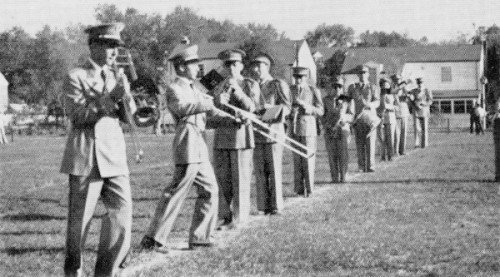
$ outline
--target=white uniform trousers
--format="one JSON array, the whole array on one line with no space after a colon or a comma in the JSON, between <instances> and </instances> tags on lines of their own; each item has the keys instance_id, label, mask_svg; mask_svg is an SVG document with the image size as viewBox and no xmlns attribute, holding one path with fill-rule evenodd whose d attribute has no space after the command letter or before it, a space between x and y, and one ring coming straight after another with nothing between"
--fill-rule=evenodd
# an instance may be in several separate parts
<instances>
[{"instance_id":1,"label":"white uniform trousers","mask_svg":"<svg viewBox=\"0 0 500 277\"><path fill-rule=\"evenodd\" d=\"M215 228L217 220L218 200L218 186L211 163L207 161L205 162L180 165L176 165L172 183L164 190L146 235L165 246L169 234L178 215L181 207L189 192L193 184L197 187L197 192L198 196L195 203L194 213L191 225L189 239L189 243L210 243L211 235Z\"/></svg>"},{"instance_id":2,"label":"white uniform trousers","mask_svg":"<svg viewBox=\"0 0 500 277\"><path fill-rule=\"evenodd\" d=\"M130 247L132 222L132 202L130 184L128 175L105 178L101 178L97 168L93 168L88 176L69 176L69 206L66 245L66 255L64 269L66 276L82 276L82 253L90 223L98 200L100 197L106 208L107 212L103 219L95 269L95 276L115 276L119 266L125 257Z\"/></svg>"}]
</instances>

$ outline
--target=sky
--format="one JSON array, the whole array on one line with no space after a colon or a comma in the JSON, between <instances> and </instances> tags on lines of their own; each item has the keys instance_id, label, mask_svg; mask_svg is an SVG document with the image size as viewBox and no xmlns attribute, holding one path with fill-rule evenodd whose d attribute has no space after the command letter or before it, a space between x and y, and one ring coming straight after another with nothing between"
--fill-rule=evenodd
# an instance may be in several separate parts
<instances>
[{"instance_id":1,"label":"sky","mask_svg":"<svg viewBox=\"0 0 500 277\"><path fill-rule=\"evenodd\" d=\"M40 0L0 0L0 32L8 30L15 26L19 26L32 35L36 34L45 25L62 30L71 24L82 23L88 26L97 22L94 17L95 9L99 4L114 4L122 11L129 7L134 8L143 13L165 15L173 11L176 6L190 7L199 15L218 20L230 20L238 24L254 23L271 24L292 39L300 39L321 24L342 24L352 27L358 35L365 31L378 31L406 33L410 38L419 39L425 35L432 42L454 39L461 34L473 35L475 26L490 26L494 24L500 25L500 1L496 0L285 0L145 0Z\"/></svg>"}]
</instances>

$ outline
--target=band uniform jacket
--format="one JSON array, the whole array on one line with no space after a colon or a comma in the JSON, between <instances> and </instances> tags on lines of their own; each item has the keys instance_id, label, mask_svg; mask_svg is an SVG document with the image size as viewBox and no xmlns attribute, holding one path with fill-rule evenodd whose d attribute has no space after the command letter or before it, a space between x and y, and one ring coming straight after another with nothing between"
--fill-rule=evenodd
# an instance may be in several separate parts
<instances>
[{"instance_id":1,"label":"band uniform jacket","mask_svg":"<svg viewBox=\"0 0 500 277\"><path fill-rule=\"evenodd\" d=\"M129 174L127 163L125 139L119 121L117 113L117 105L112 101L109 93L116 89L125 89L125 103L133 114L136 109L135 103L130 94L130 86L123 72L115 72L105 66L102 70L89 59L83 66L71 70L66 80L64 88L66 112L70 118L72 127L68 135L66 146L63 156L60 172L78 176L85 176L89 174L94 166L98 167L100 175L103 178ZM101 70L106 74L106 82L101 76Z\"/></svg>"},{"instance_id":2,"label":"band uniform jacket","mask_svg":"<svg viewBox=\"0 0 500 277\"><path fill-rule=\"evenodd\" d=\"M296 136L317 136L318 134L316 118L324 115L324 107L320 91L316 88L308 85L303 85L301 86L295 85L291 87L292 105L298 98L307 104L305 108L292 106L292 134Z\"/></svg>"},{"instance_id":3,"label":"band uniform jacket","mask_svg":"<svg viewBox=\"0 0 500 277\"><path fill-rule=\"evenodd\" d=\"M433 101L433 96L431 90L423 86L420 88L416 88L411 91L411 96L413 99L414 114L418 117L429 117L430 113L430 107Z\"/></svg>"},{"instance_id":4,"label":"band uniform jacket","mask_svg":"<svg viewBox=\"0 0 500 277\"><path fill-rule=\"evenodd\" d=\"M391 93L395 95L398 98L397 105L395 108L395 112L396 118L404 118L409 116L410 115L408 103L409 99L408 98L408 93L405 88L401 88L396 86L393 86Z\"/></svg>"},{"instance_id":5,"label":"band uniform jacket","mask_svg":"<svg viewBox=\"0 0 500 277\"><path fill-rule=\"evenodd\" d=\"M349 86L347 96L351 97L354 101L355 111L355 117L357 117L363 110L368 109L375 114L377 108L379 107L380 93L378 86L371 84L356 83Z\"/></svg>"},{"instance_id":6,"label":"band uniform jacket","mask_svg":"<svg viewBox=\"0 0 500 277\"><path fill-rule=\"evenodd\" d=\"M273 137L277 138L277 134L285 134L284 124L286 116L290 113L291 105L290 93L290 89L288 85L285 81L278 79L270 79L261 81L260 88L260 97L258 105L257 110L264 110L264 105L269 105L273 106L280 105L282 106L281 117L281 121L273 123L269 123L268 126L272 131L266 130L259 128L262 131ZM275 143L276 141L266 137L258 133L255 133L255 143Z\"/></svg>"},{"instance_id":7,"label":"band uniform jacket","mask_svg":"<svg viewBox=\"0 0 500 277\"><path fill-rule=\"evenodd\" d=\"M255 147L255 142L252 124L249 120L243 120L243 124L234 124L230 125L226 124L219 125L215 130L214 139L214 149L251 149ZM217 103L222 93L231 93L230 95L229 104L248 112L252 113L255 112L260 95L260 89L258 84L256 81L246 78L237 79L236 81L242 90L244 95L238 96L234 93L226 91L231 78L227 78L214 89L214 95ZM232 109L228 108L223 105L215 104L218 108L234 115L235 113Z\"/></svg>"},{"instance_id":8,"label":"band uniform jacket","mask_svg":"<svg viewBox=\"0 0 500 277\"><path fill-rule=\"evenodd\" d=\"M381 97L381 102L379 107L382 111L382 115L381 118L383 123L386 124L395 124L396 122L396 117L395 110L397 106L398 108L399 99L396 95L389 93L387 93L382 96Z\"/></svg>"},{"instance_id":9,"label":"band uniform jacket","mask_svg":"<svg viewBox=\"0 0 500 277\"><path fill-rule=\"evenodd\" d=\"M204 138L203 134L205 130L206 118L206 112L213 110L212 101L201 93L187 78L178 77L166 88L166 100L169 109L177 123L175 135L173 142L174 156L174 160L175 164L186 164L208 162L209 158L208 150Z\"/></svg>"},{"instance_id":10,"label":"band uniform jacket","mask_svg":"<svg viewBox=\"0 0 500 277\"><path fill-rule=\"evenodd\" d=\"M322 123L325 130L325 134L329 136L334 137L342 129L349 130L352 122L354 118L354 106L352 105L352 101L338 105L337 102L337 96L328 95L323 98L324 110L324 115L322 118ZM340 126L339 121L345 122L344 126ZM343 104L347 106L344 111Z\"/></svg>"}]
</instances>

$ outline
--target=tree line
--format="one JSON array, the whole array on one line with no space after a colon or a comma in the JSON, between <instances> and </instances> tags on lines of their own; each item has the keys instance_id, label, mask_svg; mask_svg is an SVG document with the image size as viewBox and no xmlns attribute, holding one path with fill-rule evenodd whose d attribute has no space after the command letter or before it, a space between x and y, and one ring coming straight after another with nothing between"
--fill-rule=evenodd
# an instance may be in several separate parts
<instances>
[{"instance_id":1,"label":"tree line","mask_svg":"<svg viewBox=\"0 0 500 277\"><path fill-rule=\"evenodd\" d=\"M122 33L122 37L130 51L139 76L156 77L163 64L164 57L169 54L184 36L188 36L192 43L213 42L239 42L241 48L250 53L261 51L272 51L272 42L280 40L290 40L285 33L278 31L273 25L252 23L244 24L236 24L228 20L221 21L201 16L189 8L177 7L170 13L163 17L157 14L142 13L134 8L128 8L122 11L115 5L98 5L95 10L95 18L102 23L118 21L126 23L126 28ZM87 26L80 24L67 26L64 30L54 30L47 25L33 37L19 27L0 33L0 69L9 83L9 97L12 103L45 104L58 100L62 92L62 84L65 76L69 70L86 59L88 55L87 38L83 31ZM325 76L332 76L339 73L344 57L343 52L348 47L392 47L430 44L426 37L416 40L398 32L368 31L362 33L356 39L354 29L341 24L321 24L304 36L311 48L324 47L334 47L338 49L332 57L319 66L318 74ZM488 77L498 79L499 71L499 57L500 29L494 25L486 30L489 40L488 48L489 68ZM287 65L277 64L274 69L279 75ZM464 38L460 37L454 40L441 43L464 43ZM477 36L465 42L480 43Z\"/></svg>"}]
</instances>

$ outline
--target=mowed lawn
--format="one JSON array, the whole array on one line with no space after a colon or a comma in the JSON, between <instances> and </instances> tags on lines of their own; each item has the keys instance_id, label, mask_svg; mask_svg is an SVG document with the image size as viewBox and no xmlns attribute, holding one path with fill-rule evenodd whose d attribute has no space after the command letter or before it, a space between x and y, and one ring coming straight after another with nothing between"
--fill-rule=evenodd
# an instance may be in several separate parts
<instances>
[{"instance_id":1,"label":"mowed lawn","mask_svg":"<svg viewBox=\"0 0 500 277\"><path fill-rule=\"evenodd\" d=\"M232 232L215 234L220 244L215 248L196 252L179 251L150 258L137 253L138 244L144 234L162 190L172 177L171 146L172 135L160 137L144 134L140 138L147 156L142 164L130 164L134 204L133 243L135 260L125 272L130 276L276 276L500 276L500 201L497 184L493 182L493 145L491 135L477 136L466 133L431 133L431 147L414 150L410 138L409 154L390 163L378 163L376 173L352 175L350 183L339 185L331 185L323 141L320 136L316 171L317 189L310 199L296 198L293 192L293 167L290 153L286 152L284 160L284 189L286 208L282 215L270 217L258 216L247 226ZM18 137L13 145L0 145L0 276L62 276L67 210L67 176L58 173L65 137ZM86 273L90 275L94 265L101 217L106 211L99 205L88 237L84 256ZM171 236L172 241L186 241L196 194L193 190L182 211ZM351 172L356 170L354 146L351 142ZM130 161L134 154L128 137ZM142 261L149 262L147 267L141 267ZM253 212L256 199L252 198Z\"/></svg>"}]
</instances>

